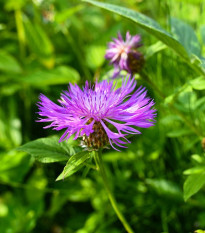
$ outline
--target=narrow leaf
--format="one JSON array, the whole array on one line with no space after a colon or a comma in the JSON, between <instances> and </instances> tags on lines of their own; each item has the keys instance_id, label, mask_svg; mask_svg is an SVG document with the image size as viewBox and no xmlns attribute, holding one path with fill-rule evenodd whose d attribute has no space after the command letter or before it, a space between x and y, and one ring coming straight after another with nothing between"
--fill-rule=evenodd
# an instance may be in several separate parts
<instances>
[{"instance_id":1,"label":"narrow leaf","mask_svg":"<svg viewBox=\"0 0 205 233\"><path fill-rule=\"evenodd\" d=\"M130 9L123 7L107 3L104 3L91 0L84 0L84 1L92 4L102 8L118 14L127 18L133 21L139 26L157 38L165 44L171 48L182 57L187 60L189 60L189 57L184 47L169 33L160 26L157 22L150 18L140 13Z\"/></svg>"},{"instance_id":2,"label":"narrow leaf","mask_svg":"<svg viewBox=\"0 0 205 233\"><path fill-rule=\"evenodd\" d=\"M195 167L188 169L183 172L184 175L189 175L203 173L204 170L205 172L205 166L199 166Z\"/></svg>"},{"instance_id":3,"label":"narrow leaf","mask_svg":"<svg viewBox=\"0 0 205 233\"><path fill-rule=\"evenodd\" d=\"M184 184L184 200L186 201L193 195L199 191L205 183L205 172L204 172L200 174L193 174L189 176L186 180Z\"/></svg>"},{"instance_id":4,"label":"narrow leaf","mask_svg":"<svg viewBox=\"0 0 205 233\"><path fill-rule=\"evenodd\" d=\"M201 25L200 30L201 38L204 45L205 45L205 25Z\"/></svg>"},{"instance_id":5,"label":"narrow leaf","mask_svg":"<svg viewBox=\"0 0 205 233\"><path fill-rule=\"evenodd\" d=\"M43 65L48 68L52 68L54 66L55 60L53 55L54 49L52 43L44 29L39 25L41 24L33 23L28 19L29 18L24 17L24 27L26 36L26 40L28 45L30 49L36 56Z\"/></svg>"},{"instance_id":6,"label":"narrow leaf","mask_svg":"<svg viewBox=\"0 0 205 233\"><path fill-rule=\"evenodd\" d=\"M83 165L84 162L90 157L90 153L88 151L84 151L73 155L68 161L65 167L64 168L62 173L57 177L56 181L61 180L69 176L70 176L80 169Z\"/></svg>"}]
</instances>

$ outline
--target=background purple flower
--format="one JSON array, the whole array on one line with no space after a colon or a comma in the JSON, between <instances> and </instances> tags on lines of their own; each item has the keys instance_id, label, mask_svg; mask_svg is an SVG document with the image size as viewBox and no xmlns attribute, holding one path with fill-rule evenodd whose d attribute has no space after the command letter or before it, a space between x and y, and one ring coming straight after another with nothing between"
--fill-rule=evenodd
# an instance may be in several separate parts
<instances>
[{"instance_id":1,"label":"background purple flower","mask_svg":"<svg viewBox=\"0 0 205 233\"><path fill-rule=\"evenodd\" d=\"M66 129L59 142L68 139L71 135L75 135L74 139L81 137L88 139L83 141L86 143L88 147L94 147L96 148L103 147L106 142L110 143L112 147L116 149L113 144L114 144L120 147L126 147L122 145L131 142L125 137L129 134L137 134L141 133L135 128L138 127L146 128L152 126L155 121L154 118L156 115L156 110L152 108L154 101L147 97L145 87L144 89L141 85L135 92L136 80L129 78L124 79L120 88L116 89L112 81L108 82L108 81L97 82L92 87L87 81L84 88L80 89L78 85L69 85L68 91L64 91L61 95L61 99L58 101L60 105L54 103L43 94L40 95L40 102L38 102L39 112L40 117L39 122L49 122L50 124L44 128L53 127L54 130L59 130ZM100 143L102 139L104 142ZM92 142L88 143L91 139Z\"/></svg>"},{"instance_id":2,"label":"background purple flower","mask_svg":"<svg viewBox=\"0 0 205 233\"><path fill-rule=\"evenodd\" d=\"M144 63L144 58L142 54L136 49L143 45L140 43L141 39L140 35L131 36L129 32L127 32L125 42L122 37L122 36L119 32L118 34L118 38L113 38L112 42L108 43L108 48L106 51L105 58L110 61L110 63L114 65L114 71L113 78L116 78L119 74L121 70L125 70L132 74L138 72L142 67Z\"/></svg>"}]
</instances>

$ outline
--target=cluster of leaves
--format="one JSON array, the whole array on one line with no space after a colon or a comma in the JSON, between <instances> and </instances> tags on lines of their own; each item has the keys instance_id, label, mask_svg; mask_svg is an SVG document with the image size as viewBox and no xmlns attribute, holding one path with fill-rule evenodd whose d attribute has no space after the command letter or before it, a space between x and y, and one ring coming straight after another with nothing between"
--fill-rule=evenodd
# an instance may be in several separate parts
<instances>
[{"instance_id":1,"label":"cluster of leaves","mask_svg":"<svg viewBox=\"0 0 205 233\"><path fill-rule=\"evenodd\" d=\"M99 72L105 79L110 68L104 60L104 56L107 42L120 31L123 35L128 30L133 34L142 34L146 64L141 75L137 76L138 83L146 86L157 104L158 117L156 126L143 131L141 136L133 137L128 149L121 152L105 151L103 158L112 188L121 207L136 232L190 232L200 228L205 228L205 205L203 188L205 181L205 159L202 142L205 135L205 60L203 56L205 51L205 20L202 16L203 6L202 1L190 1L182 8L179 1L173 0L168 3L155 0L151 5L144 1L138 4L131 0L121 1L113 0L113 4L87 0L83 2L70 1L9 0L0 2L1 11L0 38L1 45L0 56L0 133L0 187L0 232L69 232L121 232L121 226L112 210L100 179L97 174L89 153L84 151L73 141L58 143L59 136L45 137L54 134L50 131L43 131L35 121L37 109L35 105L40 92L47 92L47 96L57 99L61 90L70 82L82 84L86 79L93 80L99 77ZM63 181L54 182L56 178ZM186 14L191 10L192 14Z\"/></svg>"}]
</instances>

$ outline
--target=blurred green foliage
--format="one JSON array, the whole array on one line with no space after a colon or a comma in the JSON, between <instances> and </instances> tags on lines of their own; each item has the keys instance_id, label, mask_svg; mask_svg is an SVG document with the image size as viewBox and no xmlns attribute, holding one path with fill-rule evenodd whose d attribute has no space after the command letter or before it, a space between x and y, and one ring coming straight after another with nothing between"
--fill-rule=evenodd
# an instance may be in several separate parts
<instances>
[{"instance_id":1,"label":"blurred green foliage","mask_svg":"<svg viewBox=\"0 0 205 233\"><path fill-rule=\"evenodd\" d=\"M101 179L95 170L87 166L68 178L55 182L66 164L67 157L81 151L71 139L68 147L63 142L56 151L57 137L47 139L38 139L53 135L52 130L43 130L41 124L35 122L37 109L36 104L39 94L43 92L54 101L59 98L59 93L67 88L68 82L82 84L87 80L106 78L111 68L104 58L107 43L120 31L124 36L127 30L132 34L141 34L144 45L142 49L146 58L146 64L141 75L137 75L138 84L148 87L150 97L155 99L158 114L156 126L142 131L142 135L132 137L129 148L118 152L105 149L103 158L112 188L121 209L136 232L204 232L196 229L205 229L205 201L204 197L205 169L205 159L204 155L205 141L205 74L205 18L204 14L205 2L201 0L167 0L163 1L157 0L150 1L140 0L113 0L94 3L108 9L108 11L88 3L75 0L1 0L0 6L0 155L0 233L38 233L36 232L61 233L124 232L109 202ZM116 7L114 11L107 2L144 14L131 15L128 9L120 13ZM37 139L31 150L28 143ZM17 150L23 143L24 152ZM43 152L43 144L48 149ZM149 28L150 19L153 28Z\"/></svg>"}]
</instances>

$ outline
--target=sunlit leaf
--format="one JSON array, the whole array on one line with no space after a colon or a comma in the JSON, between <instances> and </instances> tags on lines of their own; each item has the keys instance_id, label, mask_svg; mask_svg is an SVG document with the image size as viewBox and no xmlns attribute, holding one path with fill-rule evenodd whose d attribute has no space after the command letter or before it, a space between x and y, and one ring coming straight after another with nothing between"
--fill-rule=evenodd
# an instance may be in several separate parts
<instances>
[{"instance_id":1,"label":"sunlit leaf","mask_svg":"<svg viewBox=\"0 0 205 233\"><path fill-rule=\"evenodd\" d=\"M193 89L200 90L204 90L205 88L205 78L204 77L200 77L198 78L197 78L193 80L190 81L190 83Z\"/></svg>"},{"instance_id":2,"label":"sunlit leaf","mask_svg":"<svg viewBox=\"0 0 205 233\"><path fill-rule=\"evenodd\" d=\"M197 174L193 174L189 176L186 180L184 184L184 200L187 201L190 197L196 193L202 188L205 183L205 170L204 172Z\"/></svg>"},{"instance_id":3,"label":"sunlit leaf","mask_svg":"<svg viewBox=\"0 0 205 233\"><path fill-rule=\"evenodd\" d=\"M193 154L191 157L193 160L194 161L200 164L203 162L204 162L204 160L205 158L204 158L201 156L197 154Z\"/></svg>"},{"instance_id":4,"label":"sunlit leaf","mask_svg":"<svg viewBox=\"0 0 205 233\"><path fill-rule=\"evenodd\" d=\"M5 2L5 9L9 11L14 10L18 10L22 8L26 3L26 0L8 0L6 1Z\"/></svg>"},{"instance_id":5,"label":"sunlit leaf","mask_svg":"<svg viewBox=\"0 0 205 233\"><path fill-rule=\"evenodd\" d=\"M183 172L184 175L189 175L201 173L204 171L205 171L205 166L199 166L195 167L188 169Z\"/></svg>"},{"instance_id":6,"label":"sunlit leaf","mask_svg":"<svg viewBox=\"0 0 205 233\"><path fill-rule=\"evenodd\" d=\"M107 3L105 3L89 0L84 0L84 1L113 12L125 17L133 21L139 26L151 34L156 37L165 44L171 48L182 57L186 59L188 59L188 55L184 47L169 33L165 30L155 21L147 16L133 10L123 7Z\"/></svg>"},{"instance_id":7,"label":"sunlit leaf","mask_svg":"<svg viewBox=\"0 0 205 233\"><path fill-rule=\"evenodd\" d=\"M89 67L93 69L99 68L104 63L105 59L104 60L105 50L106 50L105 46L92 45L87 48L86 55L86 61Z\"/></svg>"},{"instance_id":8,"label":"sunlit leaf","mask_svg":"<svg viewBox=\"0 0 205 233\"><path fill-rule=\"evenodd\" d=\"M0 51L0 70L5 72L14 73L21 73L22 70L21 67L15 58L5 51L1 50Z\"/></svg>"},{"instance_id":9,"label":"sunlit leaf","mask_svg":"<svg viewBox=\"0 0 205 233\"><path fill-rule=\"evenodd\" d=\"M82 167L84 162L89 158L90 158L90 155L89 151L84 151L73 155L68 161L65 167L64 168L62 173L57 177L56 181L61 180L73 174L77 171Z\"/></svg>"}]
</instances>

